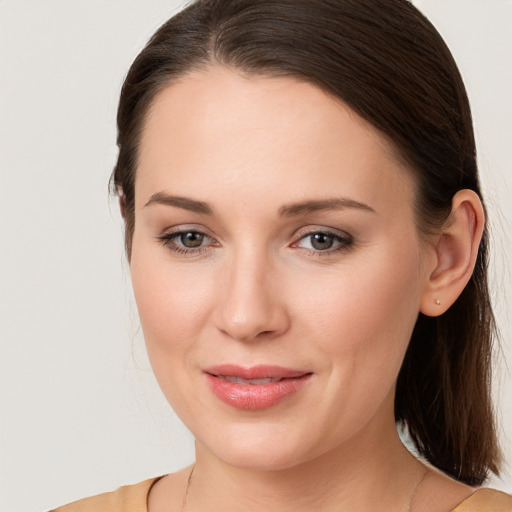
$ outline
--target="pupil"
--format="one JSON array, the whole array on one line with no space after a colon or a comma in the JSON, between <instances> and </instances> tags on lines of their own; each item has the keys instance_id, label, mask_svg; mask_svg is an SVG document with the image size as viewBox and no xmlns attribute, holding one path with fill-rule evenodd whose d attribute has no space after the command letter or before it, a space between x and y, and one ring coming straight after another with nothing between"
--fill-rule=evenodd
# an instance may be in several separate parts
<instances>
[{"instance_id":1,"label":"pupil","mask_svg":"<svg viewBox=\"0 0 512 512\"><path fill-rule=\"evenodd\" d=\"M330 234L324 233L317 233L312 236L312 245L315 249L322 250L330 249L332 247L334 240L334 236Z\"/></svg>"},{"instance_id":2,"label":"pupil","mask_svg":"<svg viewBox=\"0 0 512 512\"><path fill-rule=\"evenodd\" d=\"M180 238L181 243L186 247L192 248L201 246L204 238L203 234L196 232L189 232L181 235Z\"/></svg>"}]
</instances>

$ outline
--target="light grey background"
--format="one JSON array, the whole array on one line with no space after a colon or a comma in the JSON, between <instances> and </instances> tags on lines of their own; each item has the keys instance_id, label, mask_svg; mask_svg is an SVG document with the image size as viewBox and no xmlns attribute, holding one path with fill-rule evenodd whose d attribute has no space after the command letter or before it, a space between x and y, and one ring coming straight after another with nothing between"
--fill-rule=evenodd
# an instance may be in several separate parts
<instances>
[{"instance_id":1,"label":"light grey background","mask_svg":"<svg viewBox=\"0 0 512 512\"><path fill-rule=\"evenodd\" d=\"M115 160L115 111L121 82L129 64L155 29L185 2L168 0L0 0L0 511L42 511L67 502L178 469L193 460L192 438L175 418L152 378L139 328L122 247L122 226L115 201L107 197L107 181ZM509 152L512 141L511 0L416 0L418 4L444 35L462 70L473 106L481 170L494 230L493 291L504 342L502 358L512 359L512 323L509 313L512 303L511 257L512 177ZM510 473L490 484L512 493L512 377L504 366L497 387L507 461Z\"/></svg>"}]
</instances>

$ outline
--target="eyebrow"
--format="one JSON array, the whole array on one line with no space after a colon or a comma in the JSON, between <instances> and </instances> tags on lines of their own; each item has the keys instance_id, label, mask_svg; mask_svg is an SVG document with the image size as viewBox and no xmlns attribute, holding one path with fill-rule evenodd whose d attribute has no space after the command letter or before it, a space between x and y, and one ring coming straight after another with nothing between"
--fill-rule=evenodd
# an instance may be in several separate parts
<instances>
[{"instance_id":1,"label":"eyebrow","mask_svg":"<svg viewBox=\"0 0 512 512\"><path fill-rule=\"evenodd\" d=\"M377 213L372 207L364 203L347 198L337 198L332 198L317 200L311 200L285 205L280 208L278 212L280 216L285 217L296 216L324 210L340 210L350 208L354 208L373 213ZM151 196L145 207L155 204L171 206L206 215L213 215L214 210L208 203L181 196L170 195L164 192L157 192Z\"/></svg>"},{"instance_id":2,"label":"eyebrow","mask_svg":"<svg viewBox=\"0 0 512 512\"><path fill-rule=\"evenodd\" d=\"M279 216L293 216L305 214L323 210L340 210L350 208L355 208L373 213L377 213L372 207L364 203L347 198L341 198L337 197L320 200L311 200L282 206L279 210Z\"/></svg>"},{"instance_id":3,"label":"eyebrow","mask_svg":"<svg viewBox=\"0 0 512 512\"><path fill-rule=\"evenodd\" d=\"M213 209L205 202L191 199L186 197L170 195L164 192L157 192L151 196L151 197L144 207L147 207L153 204L158 204L177 207L190 211L206 215L213 215Z\"/></svg>"}]
</instances>

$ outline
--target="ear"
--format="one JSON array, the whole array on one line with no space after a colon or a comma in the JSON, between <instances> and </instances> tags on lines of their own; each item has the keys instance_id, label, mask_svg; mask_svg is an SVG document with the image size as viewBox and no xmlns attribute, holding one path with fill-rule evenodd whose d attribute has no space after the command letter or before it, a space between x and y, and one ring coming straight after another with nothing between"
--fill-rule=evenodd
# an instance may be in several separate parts
<instances>
[{"instance_id":1,"label":"ear","mask_svg":"<svg viewBox=\"0 0 512 512\"><path fill-rule=\"evenodd\" d=\"M483 206L479 197L474 191L464 189L456 193L452 201L452 211L433 243L433 255L428 271L428 280L421 299L420 311L427 316L438 316L445 312L457 299L467 284L473 272L484 227L485 217Z\"/></svg>"}]
</instances>

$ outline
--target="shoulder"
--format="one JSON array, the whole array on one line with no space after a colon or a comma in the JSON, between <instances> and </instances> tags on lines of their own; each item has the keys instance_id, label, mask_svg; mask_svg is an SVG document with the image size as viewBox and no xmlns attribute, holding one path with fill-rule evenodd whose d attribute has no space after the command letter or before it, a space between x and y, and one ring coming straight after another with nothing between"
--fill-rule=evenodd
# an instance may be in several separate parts
<instances>
[{"instance_id":1,"label":"shoulder","mask_svg":"<svg viewBox=\"0 0 512 512\"><path fill-rule=\"evenodd\" d=\"M129 485L121 487L114 491L105 493L79 500L59 508L53 510L50 512L95 512L99 511L104 512L147 512L147 497L151 488L161 477L155 477L133 485Z\"/></svg>"},{"instance_id":2,"label":"shoulder","mask_svg":"<svg viewBox=\"0 0 512 512\"><path fill-rule=\"evenodd\" d=\"M502 492L490 489L480 489L476 491L451 512L512 512L512 496Z\"/></svg>"}]
</instances>

